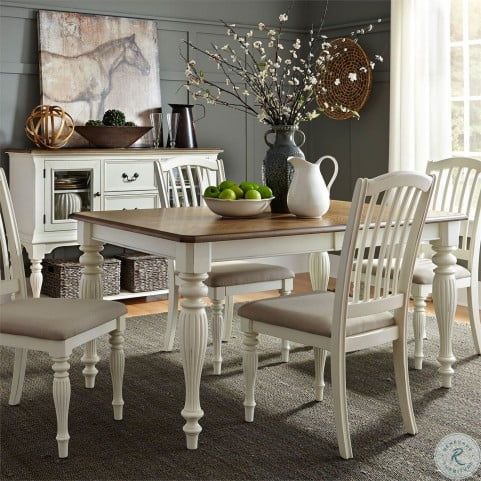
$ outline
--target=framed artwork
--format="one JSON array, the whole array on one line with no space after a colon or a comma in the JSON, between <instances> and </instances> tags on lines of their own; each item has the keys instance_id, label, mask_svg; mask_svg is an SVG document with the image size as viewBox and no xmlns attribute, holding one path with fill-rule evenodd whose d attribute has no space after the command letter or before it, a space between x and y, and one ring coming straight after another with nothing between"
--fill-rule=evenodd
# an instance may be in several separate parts
<instances>
[{"instance_id":1,"label":"framed artwork","mask_svg":"<svg viewBox=\"0 0 481 481\"><path fill-rule=\"evenodd\" d=\"M149 125L149 113L161 107L161 99L159 69L159 57L157 41L157 26L155 21L147 20L67 12L47 11L41 10L38 18L41 103L60 105L71 115L77 125L83 125L88 119L101 120L105 111L109 109L117 109L124 112L128 121L133 121L137 125ZM68 146L79 146L86 143L76 134ZM141 139L136 145L146 143Z\"/></svg>"}]
</instances>

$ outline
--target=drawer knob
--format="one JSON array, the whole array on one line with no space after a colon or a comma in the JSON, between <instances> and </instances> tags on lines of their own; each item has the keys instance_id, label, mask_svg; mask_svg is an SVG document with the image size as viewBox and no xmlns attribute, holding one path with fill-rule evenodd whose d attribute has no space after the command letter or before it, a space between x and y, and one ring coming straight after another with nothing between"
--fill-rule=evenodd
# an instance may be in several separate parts
<instances>
[{"instance_id":1,"label":"drawer knob","mask_svg":"<svg viewBox=\"0 0 481 481\"><path fill-rule=\"evenodd\" d=\"M136 171L130 178L128 174L124 172L123 174L122 172L122 178L124 181L125 182L133 182L137 180L139 176L139 175Z\"/></svg>"},{"instance_id":2,"label":"drawer knob","mask_svg":"<svg viewBox=\"0 0 481 481\"><path fill-rule=\"evenodd\" d=\"M96 197L100 197L101 195L101 193L99 192L97 192L93 195Z\"/></svg>"}]
</instances>

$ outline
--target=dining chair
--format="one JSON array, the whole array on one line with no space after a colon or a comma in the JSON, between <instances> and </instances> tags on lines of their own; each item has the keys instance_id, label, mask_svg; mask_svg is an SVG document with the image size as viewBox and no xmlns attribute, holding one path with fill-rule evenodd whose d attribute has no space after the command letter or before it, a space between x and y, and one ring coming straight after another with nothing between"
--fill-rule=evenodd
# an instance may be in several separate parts
<instances>
[{"instance_id":1,"label":"dining chair","mask_svg":"<svg viewBox=\"0 0 481 481\"><path fill-rule=\"evenodd\" d=\"M118 302L97 300L37 299L27 299L27 293L22 252L13 206L4 171L0 169L0 331L0 344L6 346L15 348L14 371L9 401L9 405L18 405L21 398L28 350L47 351L53 362L53 396L57 420L57 433L58 453L60 458L67 458L69 440L68 419L71 388L69 376L69 358L73 349L105 334L109 333L111 350L110 364L113 390L113 408L115 421L123 418L123 407L122 388L125 360L123 351L126 307Z\"/></svg>"},{"instance_id":2,"label":"dining chair","mask_svg":"<svg viewBox=\"0 0 481 481\"><path fill-rule=\"evenodd\" d=\"M467 288L468 309L472 334L476 353L481 355L481 329L479 295L479 267L481 243L481 160L470 158L451 158L439 161L428 162L426 173L436 176L436 185L431 203L431 210L455 212L465 214L469 219L462 222L458 248L454 253L458 260L464 261L465 265L455 264L455 284L457 289ZM414 302L413 326L415 342L414 364L416 369L422 369L423 357L423 341L425 337L426 309L426 299L433 291L433 282L435 265L429 257L417 259L413 274L413 282L411 292Z\"/></svg>"},{"instance_id":3,"label":"dining chair","mask_svg":"<svg viewBox=\"0 0 481 481\"><path fill-rule=\"evenodd\" d=\"M408 172L395 172L370 179L358 179L355 190L342 247L336 292L320 292L256 301L244 304L239 310L243 335L243 364L245 384L245 420L252 423L256 404L254 394L258 360L258 333L267 334L314 347L315 378L314 383L316 401L323 400L324 368L327 351L331 351L331 374L337 439L341 458L353 458L349 427L346 391L346 353L377 346L392 341L395 378L404 428L410 434L417 434L417 428L412 406L407 365L406 320L408 302L416 251L427 212L434 179L428 175ZM361 288L363 260L367 255L370 269L376 245L380 246L379 259L389 261L395 257L396 262L386 262L391 276L383 277L380 271L373 290Z\"/></svg>"},{"instance_id":4,"label":"dining chair","mask_svg":"<svg viewBox=\"0 0 481 481\"><path fill-rule=\"evenodd\" d=\"M221 348L222 340L227 341L231 338L233 318L233 296L249 292L260 292L268 290L278 290L281 296L288 296L293 288L294 273L286 267L260 263L238 262L236 263L214 263L205 282L208 288L208 296L212 302L212 333L214 357L213 362L213 372L217 375L221 374L222 356ZM210 185L217 185L226 179L222 160L183 158L179 157L163 161L157 161L155 165L156 178L162 207L195 207L206 206L201 194ZM167 331L164 343L164 351L172 351L178 316L179 282L173 261L169 261L169 273L168 280L169 290ZM289 341L281 340L281 362L288 362L290 346ZM223 304L226 310L223 315Z\"/></svg>"}]
</instances>

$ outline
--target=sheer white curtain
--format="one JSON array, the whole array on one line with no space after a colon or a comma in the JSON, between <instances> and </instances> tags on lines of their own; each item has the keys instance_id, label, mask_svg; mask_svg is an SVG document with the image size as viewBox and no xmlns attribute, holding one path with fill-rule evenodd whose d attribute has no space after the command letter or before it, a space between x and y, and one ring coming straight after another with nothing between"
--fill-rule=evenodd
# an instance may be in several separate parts
<instances>
[{"instance_id":1,"label":"sheer white curtain","mask_svg":"<svg viewBox=\"0 0 481 481\"><path fill-rule=\"evenodd\" d=\"M391 9L391 59L390 82L390 131L389 170L413 170L424 171L428 160L438 160L451 156L450 53L450 0L392 0Z\"/></svg>"}]
</instances>

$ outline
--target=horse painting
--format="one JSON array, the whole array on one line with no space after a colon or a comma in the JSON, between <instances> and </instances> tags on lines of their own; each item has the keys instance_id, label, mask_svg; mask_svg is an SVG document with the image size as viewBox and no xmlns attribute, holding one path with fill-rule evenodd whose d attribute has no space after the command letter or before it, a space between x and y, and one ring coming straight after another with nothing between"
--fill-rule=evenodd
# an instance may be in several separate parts
<instances>
[{"instance_id":1,"label":"horse painting","mask_svg":"<svg viewBox=\"0 0 481 481\"><path fill-rule=\"evenodd\" d=\"M67 103L83 101L89 103L90 119L101 119L105 110L105 101L113 87L113 74L121 65L126 64L134 68L144 76L148 76L151 70L151 66L142 53L135 39L135 34L103 43L96 48L88 52L73 56L62 55L43 50L41 52L41 58L42 78L48 80L43 82L43 95L58 103Z\"/></svg>"}]
</instances>

